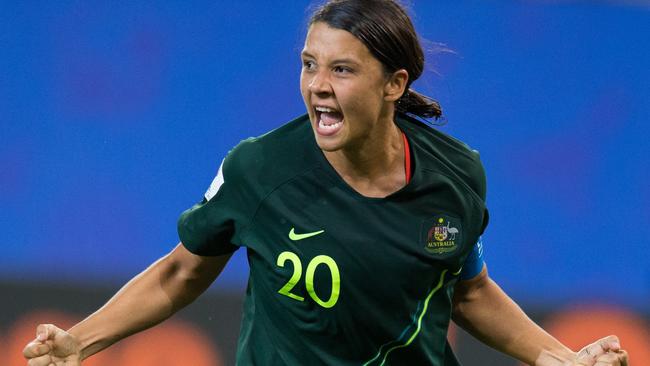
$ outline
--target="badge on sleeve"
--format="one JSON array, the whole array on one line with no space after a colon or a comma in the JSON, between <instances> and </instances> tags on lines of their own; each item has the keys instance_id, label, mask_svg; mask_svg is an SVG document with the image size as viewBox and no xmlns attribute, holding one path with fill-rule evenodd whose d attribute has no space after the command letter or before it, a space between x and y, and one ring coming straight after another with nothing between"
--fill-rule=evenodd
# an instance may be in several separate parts
<instances>
[{"instance_id":1,"label":"badge on sleeve","mask_svg":"<svg viewBox=\"0 0 650 366\"><path fill-rule=\"evenodd\" d=\"M207 191L205 192L204 196L207 201L208 201L214 197L224 182L223 171L222 173L223 165L223 161L222 161L217 174L215 178L213 180Z\"/></svg>"}]
</instances>

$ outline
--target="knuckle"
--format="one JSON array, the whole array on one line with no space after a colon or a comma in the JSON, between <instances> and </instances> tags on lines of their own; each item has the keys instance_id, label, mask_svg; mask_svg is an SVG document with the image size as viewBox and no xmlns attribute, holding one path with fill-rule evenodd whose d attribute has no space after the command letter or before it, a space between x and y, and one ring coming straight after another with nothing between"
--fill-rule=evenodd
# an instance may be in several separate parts
<instances>
[{"instance_id":1,"label":"knuckle","mask_svg":"<svg viewBox=\"0 0 650 366\"><path fill-rule=\"evenodd\" d=\"M46 366L50 364L51 360L49 356L41 356L41 357L30 359L28 362L28 366Z\"/></svg>"},{"instance_id":2,"label":"knuckle","mask_svg":"<svg viewBox=\"0 0 650 366\"><path fill-rule=\"evenodd\" d=\"M49 346L39 343L34 342L30 342L23 350L23 356L28 359L32 359L40 357L47 354L50 350Z\"/></svg>"},{"instance_id":3,"label":"knuckle","mask_svg":"<svg viewBox=\"0 0 650 366\"><path fill-rule=\"evenodd\" d=\"M618 360L618 355L612 353L608 353L598 358L598 361L601 362L610 362Z\"/></svg>"},{"instance_id":4,"label":"knuckle","mask_svg":"<svg viewBox=\"0 0 650 366\"><path fill-rule=\"evenodd\" d=\"M30 343L26 345L22 352L24 357L27 358L29 358L31 355L33 351L32 350L32 342L30 342Z\"/></svg>"}]
</instances>

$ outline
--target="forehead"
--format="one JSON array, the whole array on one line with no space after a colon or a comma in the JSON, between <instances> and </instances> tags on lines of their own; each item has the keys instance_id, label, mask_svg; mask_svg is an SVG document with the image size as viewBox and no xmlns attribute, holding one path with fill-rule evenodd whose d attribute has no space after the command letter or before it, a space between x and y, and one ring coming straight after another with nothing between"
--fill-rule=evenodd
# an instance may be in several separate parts
<instances>
[{"instance_id":1,"label":"forehead","mask_svg":"<svg viewBox=\"0 0 650 366\"><path fill-rule=\"evenodd\" d=\"M344 30L333 28L323 22L316 22L310 27L306 37L303 52L308 54L314 57L327 59L336 58L351 58L360 61L364 61L374 58L366 46L350 32Z\"/></svg>"}]
</instances>

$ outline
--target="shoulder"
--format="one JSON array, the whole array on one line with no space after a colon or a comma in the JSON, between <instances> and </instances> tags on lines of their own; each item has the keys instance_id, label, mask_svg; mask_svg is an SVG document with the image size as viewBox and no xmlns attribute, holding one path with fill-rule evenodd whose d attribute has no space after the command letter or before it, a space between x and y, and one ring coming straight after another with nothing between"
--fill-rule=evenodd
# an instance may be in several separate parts
<instances>
[{"instance_id":1,"label":"shoulder","mask_svg":"<svg viewBox=\"0 0 650 366\"><path fill-rule=\"evenodd\" d=\"M315 144L307 115L303 115L292 120L278 128L257 137L251 137L241 141L227 155L223 164L224 177L228 180L243 183L247 182L265 186L274 185L312 167L315 163L315 159L306 159Z\"/></svg>"},{"instance_id":2,"label":"shoulder","mask_svg":"<svg viewBox=\"0 0 650 366\"><path fill-rule=\"evenodd\" d=\"M451 174L477 194L484 201L486 194L486 184L485 171L478 151L472 148L465 143L423 122L409 116L400 115L397 120L401 128L405 130L414 149L418 149L417 153L423 157L419 163L423 165L421 169L438 170L445 170L447 174Z\"/></svg>"}]
</instances>

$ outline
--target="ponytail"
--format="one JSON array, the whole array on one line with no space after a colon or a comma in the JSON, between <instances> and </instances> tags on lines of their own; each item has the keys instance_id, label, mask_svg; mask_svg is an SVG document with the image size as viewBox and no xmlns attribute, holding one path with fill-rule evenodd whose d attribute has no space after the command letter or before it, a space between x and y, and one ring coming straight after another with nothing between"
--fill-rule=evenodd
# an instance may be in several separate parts
<instances>
[{"instance_id":1,"label":"ponytail","mask_svg":"<svg viewBox=\"0 0 650 366\"><path fill-rule=\"evenodd\" d=\"M440 104L436 101L429 97L419 93L410 88L399 98L396 104L396 110L404 114L410 114L424 118L433 118L437 120L442 116L442 110Z\"/></svg>"}]
</instances>

